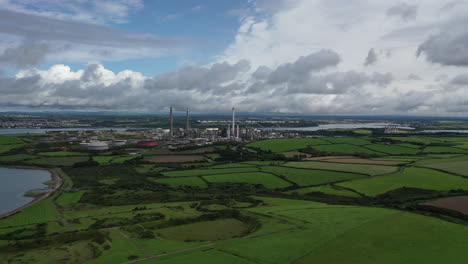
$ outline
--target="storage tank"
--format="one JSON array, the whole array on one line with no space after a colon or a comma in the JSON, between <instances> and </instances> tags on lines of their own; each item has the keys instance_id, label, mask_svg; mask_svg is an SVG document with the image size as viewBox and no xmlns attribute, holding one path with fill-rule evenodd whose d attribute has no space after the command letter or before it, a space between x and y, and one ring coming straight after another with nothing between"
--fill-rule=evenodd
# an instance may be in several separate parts
<instances>
[{"instance_id":1,"label":"storage tank","mask_svg":"<svg viewBox=\"0 0 468 264\"><path fill-rule=\"evenodd\" d=\"M109 148L108 144L104 142L96 141L88 144L88 150L100 151L104 150L108 150Z\"/></svg>"},{"instance_id":2,"label":"storage tank","mask_svg":"<svg viewBox=\"0 0 468 264\"><path fill-rule=\"evenodd\" d=\"M117 146L121 146L126 145L127 141L125 140L114 140L112 143L112 145Z\"/></svg>"}]
</instances>

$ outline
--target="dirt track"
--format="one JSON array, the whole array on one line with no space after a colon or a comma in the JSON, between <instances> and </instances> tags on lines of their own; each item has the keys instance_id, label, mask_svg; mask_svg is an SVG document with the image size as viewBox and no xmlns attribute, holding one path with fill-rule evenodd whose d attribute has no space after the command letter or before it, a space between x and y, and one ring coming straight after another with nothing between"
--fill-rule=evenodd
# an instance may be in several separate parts
<instances>
[{"instance_id":1,"label":"dirt track","mask_svg":"<svg viewBox=\"0 0 468 264\"><path fill-rule=\"evenodd\" d=\"M20 212L26 208L35 204L38 202L43 200L47 198L57 191L62 185L63 182L61 178L58 174L54 169L48 169L36 167L24 166L1 166L7 168L27 169L42 170L46 170L50 172L51 174L52 179L55 183L52 189L48 192L36 198L32 201L12 211L0 215L0 219L2 219L10 216Z\"/></svg>"}]
</instances>

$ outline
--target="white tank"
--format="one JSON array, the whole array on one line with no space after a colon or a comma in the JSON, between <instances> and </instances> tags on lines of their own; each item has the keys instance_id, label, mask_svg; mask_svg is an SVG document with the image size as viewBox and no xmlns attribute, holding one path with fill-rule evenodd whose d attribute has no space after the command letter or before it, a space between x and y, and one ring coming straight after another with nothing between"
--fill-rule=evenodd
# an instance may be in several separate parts
<instances>
[{"instance_id":1,"label":"white tank","mask_svg":"<svg viewBox=\"0 0 468 264\"><path fill-rule=\"evenodd\" d=\"M88 150L97 150L95 151L105 150L109 149L109 147L107 143L98 141L96 141L88 144Z\"/></svg>"}]
</instances>

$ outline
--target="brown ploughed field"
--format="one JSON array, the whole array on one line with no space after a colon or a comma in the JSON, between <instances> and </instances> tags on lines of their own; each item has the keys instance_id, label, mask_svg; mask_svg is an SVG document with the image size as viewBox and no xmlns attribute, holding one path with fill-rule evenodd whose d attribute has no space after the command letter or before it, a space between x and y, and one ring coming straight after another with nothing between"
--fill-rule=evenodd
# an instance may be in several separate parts
<instances>
[{"instance_id":1,"label":"brown ploughed field","mask_svg":"<svg viewBox=\"0 0 468 264\"><path fill-rule=\"evenodd\" d=\"M461 196L459 197L455 197L447 198L435 201L425 203L422 205L427 205L437 207L449 209L468 215L468 196Z\"/></svg>"}]
</instances>

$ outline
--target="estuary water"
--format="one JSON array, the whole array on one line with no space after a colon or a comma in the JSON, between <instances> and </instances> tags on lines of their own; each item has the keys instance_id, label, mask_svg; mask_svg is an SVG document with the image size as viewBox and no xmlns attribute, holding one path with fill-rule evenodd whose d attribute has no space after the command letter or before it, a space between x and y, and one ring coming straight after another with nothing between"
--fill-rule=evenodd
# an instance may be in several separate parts
<instances>
[{"instance_id":1,"label":"estuary water","mask_svg":"<svg viewBox=\"0 0 468 264\"><path fill-rule=\"evenodd\" d=\"M388 123L345 123L343 124L324 124L314 127L297 127L287 128L283 127L269 128L264 128L267 129L279 130L302 131L318 131L322 130L341 129L352 129L379 128L384 128L388 125L394 125L396 124ZM415 128L397 125L397 128L401 129L405 129L412 130Z\"/></svg>"},{"instance_id":2,"label":"estuary water","mask_svg":"<svg viewBox=\"0 0 468 264\"><path fill-rule=\"evenodd\" d=\"M0 215L16 209L32 201L35 198L23 196L25 193L31 190L40 189L47 187L44 182L51 180L51 173L45 170L24 169L8 168L0 168Z\"/></svg>"},{"instance_id":3,"label":"estuary water","mask_svg":"<svg viewBox=\"0 0 468 264\"><path fill-rule=\"evenodd\" d=\"M53 131L108 131L112 130L115 131L122 132L127 130L127 128L95 128L85 127L82 127L78 128L49 128L45 129L37 128L8 128L0 129L0 135L13 134L42 134Z\"/></svg>"}]
</instances>

